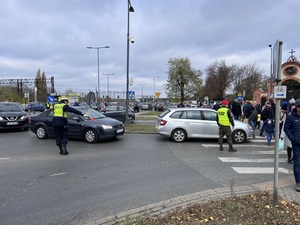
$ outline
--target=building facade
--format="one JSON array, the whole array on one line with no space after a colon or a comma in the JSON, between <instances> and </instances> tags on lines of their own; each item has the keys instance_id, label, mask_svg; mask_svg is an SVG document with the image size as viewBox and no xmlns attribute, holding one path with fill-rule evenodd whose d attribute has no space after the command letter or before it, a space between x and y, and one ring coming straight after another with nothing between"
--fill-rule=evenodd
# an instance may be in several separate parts
<instances>
[{"instance_id":1,"label":"building facade","mask_svg":"<svg viewBox=\"0 0 300 225\"><path fill-rule=\"evenodd\" d=\"M287 94L286 92L287 97L286 99L287 101L291 99L291 98L298 99L300 98L300 63L298 60L294 55L295 51L292 49L289 53L291 54L287 60L287 61L282 64L281 69L281 78L280 76L282 86L287 86ZM267 89L268 90L264 90L260 88L256 89L253 93L253 100L258 102L259 104L264 105L266 101L270 98L273 88L276 84L275 82L271 84L271 82L268 82Z\"/></svg>"}]
</instances>

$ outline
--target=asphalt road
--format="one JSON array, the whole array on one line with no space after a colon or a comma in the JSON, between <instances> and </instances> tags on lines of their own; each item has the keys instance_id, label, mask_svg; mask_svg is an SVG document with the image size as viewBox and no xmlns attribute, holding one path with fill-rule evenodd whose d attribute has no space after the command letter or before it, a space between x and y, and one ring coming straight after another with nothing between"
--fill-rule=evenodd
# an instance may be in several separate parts
<instances>
[{"instance_id":1,"label":"asphalt road","mask_svg":"<svg viewBox=\"0 0 300 225\"><path fill-rule=\"evenodd\" d=\"M156 134L126 134L117 140L91 144L80 141L71 140L69 144L70 155L66 156L59 155L54 139L40 140L36 138L34 134L29 132L0 132L0 189L0 199L1 205L0 212L1 224L10 225L21 224L25 225L46 224L85 224L116 213L169 199L178 196L220 187L232 187L242 185L249 185L273 179L272 171L273 147L266 146L266 139L253 141L237 146L238 152L232 153L225 150L221 153L215 140L193 140L182 143L174 143ZM292 165L285 162L286 154L281 153L280 178L291 174Z\"/></svg>"}]
</instances>

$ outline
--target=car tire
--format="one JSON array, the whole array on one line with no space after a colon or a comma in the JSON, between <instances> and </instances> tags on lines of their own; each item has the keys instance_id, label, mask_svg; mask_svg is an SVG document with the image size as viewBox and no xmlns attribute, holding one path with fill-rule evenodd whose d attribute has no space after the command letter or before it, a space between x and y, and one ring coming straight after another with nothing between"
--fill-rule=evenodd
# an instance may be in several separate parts
<instances>
[{"instance_id":1,"label":"car tire","mask_svg":"<svg viewBox=\"0 0 300 225\"><path fill-rule=\"evenodd\" d=\"M132 116L128 116L128 123L132 124L134 121Z\"/></svg>"},{"instance_id":2,"label":"car tire","mask_svg":"<svg viewBox=\"0 0 300 225\"><path fill-rule=\"evenodd\" d=\"M98 136L95 130L91 129L87 129L84 133L84 140L88 143L96 143L98 139Z\"/></svg>"},{"instance_id":3,"label":"car tire","mask_svg":"<svg viewBox=\"0 0 300 225\"><path fill-rule=\"evenodd\" d=\"M36 135L39 139L45 139L49 136L48 135L46 128L43 126L37 126L35 131Z\"/></svg>"},{"instance_id":4,"label":"car tire","mask_svg":"<svg viewBox=\"0 0 300 225\"><path fill-rule=\"evenodd\" d=\"M235 130L232 134L232 139L234 143L241 143L246 142L247 139L246 134L243 130Z\"/></svg>"},{"instance_id":5,"label":"car tire","mask_svg":"<svg viewBox=\"0 0 300 225\"><path fill-rule=\"evenodd\" d=\"M187 135L185 130L181 129L176 129L172 132L171 137L172 141L176 142L180 143L178 142L183 142L187 139Z\"/></svg>"}]
</instances>

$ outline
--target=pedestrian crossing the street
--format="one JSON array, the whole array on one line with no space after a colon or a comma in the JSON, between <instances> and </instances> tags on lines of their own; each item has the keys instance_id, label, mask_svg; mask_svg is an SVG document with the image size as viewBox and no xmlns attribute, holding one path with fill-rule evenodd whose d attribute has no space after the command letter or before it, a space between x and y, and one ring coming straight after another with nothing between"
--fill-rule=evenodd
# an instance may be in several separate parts
<instances>
[{"instance_id":1,"label":"pedestrian crossing the street","mask_svg":"<svg viewBox=\"0 0 300 225\"><path fill-rule=\"evenodd\" d=\"M272 140L271 145L267 145L267 141L265 137L257 137L254 139L249 139L246 143L240 144L236 144L234 147L238 149L238 151L227 156L219 156L218 158L221 162L226 163L230 163L232 169L236 172L240 174L274 174L274 163L275 139ZM287 154L285 150L279 152L279 165L278 172L282 174L293 174L292 165L287 163ZM208 148L219 148L219 144L202 144L203 147ZM223 144L226 146L226 143Z\"/></svg>"}]
</instances>

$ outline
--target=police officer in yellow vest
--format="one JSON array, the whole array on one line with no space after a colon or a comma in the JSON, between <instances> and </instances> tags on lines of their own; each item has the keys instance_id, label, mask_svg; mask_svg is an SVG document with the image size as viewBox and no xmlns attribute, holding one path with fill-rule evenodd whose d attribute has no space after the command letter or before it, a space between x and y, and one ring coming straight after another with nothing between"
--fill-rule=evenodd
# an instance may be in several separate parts
<instances>
[{"instance_id":1,"label":"police officer in yellow vest","mask_svg":"<svg viewBox=\"0 0 300 225\"><path fill-rule=\"evenodd\" d=\"M67 105L68 101L69 100L63 99L58 103L54 105L54 116L52 119L52 125L53 125L56 137L56 144L59 148L60 152L60 154L64 155L68 155L67 147L68 141L68 134L67 136L68 127L67 112L72 112L80 115L84 115L83 113Z\"/></svg>"},{"instance_id":2,"label":"police officer in yellow vest","mask_svg":"<svg viewBox=\"0 0 300 225\"><path fill-rule=\"evenodd\" d=\"M234 128L234 119L233 119L231 110L228 108L229 102L228 100L223 100L222 103L222 107L217 110L217 116L216 120L218 124L219 128L219 143L220 147L219 150L222 151L223 151L223 140L224 134L226 135L228 146L229 144L229 151L232 152L236 152L237 150L233 148L232 139L232 134L230 125L232 125Z\"/></svg>"}]
</instances>

